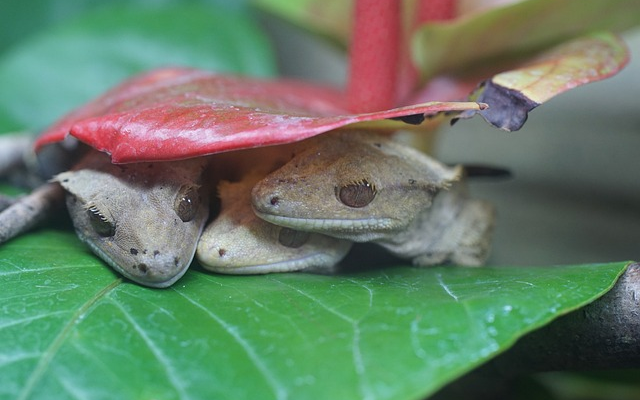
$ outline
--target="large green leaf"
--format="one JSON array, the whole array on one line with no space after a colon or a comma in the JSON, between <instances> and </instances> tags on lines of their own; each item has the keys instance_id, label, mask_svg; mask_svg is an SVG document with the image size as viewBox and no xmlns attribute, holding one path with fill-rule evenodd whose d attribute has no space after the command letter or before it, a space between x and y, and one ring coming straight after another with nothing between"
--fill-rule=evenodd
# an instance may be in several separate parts
<instances>
[{"instance_id":1,"label":"large green leaf","mask_svg":"<svg viewBox=\"0 0 640 400\"><path fill-rule=\"evenodd\" d=\"M41 231L12 241L0 248L0 399L83 398L228 399L343 398L410 399L426 395L510 346L518 337L590 301L609 289L626 265L619 264L532 268L487 268L471 269L444 267L423 269L400 267L330 276L297 273L260 276L218 276L192 269L173 288L162 290L144 288L122 280L87 251L69 231Z\"/></svg>"},{"instance_id":2,"label":"large green leaf","mask_svg":"<svg viewBox=\"0 0 640 400\"><path fill-rule=\"evenodd\" d=\"M217 72L270 76L275 73L275 64L270 45L265 36L248 15L228 8L189 4L154 7L144 7L135 4L107 7L45 30L14 47L0 58L0 121L7 120L3 130L19 128L35 129L43 127L74 107L78 106L131 75L148 69L165 66L183 66L198 67Z\"/></svg>"}]
</instances>

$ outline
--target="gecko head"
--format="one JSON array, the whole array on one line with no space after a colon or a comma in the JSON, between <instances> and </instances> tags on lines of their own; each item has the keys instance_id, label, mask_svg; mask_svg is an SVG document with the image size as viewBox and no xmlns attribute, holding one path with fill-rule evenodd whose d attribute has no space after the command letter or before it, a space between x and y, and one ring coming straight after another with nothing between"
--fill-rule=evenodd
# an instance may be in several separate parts
<instances>
[{"instance_id":1,"label":"gecko head","mask_svg":"<svg viewBox=\"0 0 640 400\"><path fill-rule=\"evenodd\" d=\"M271 224L258 218L252 210L249 198L252 186L258 181L252 176L246 176L239 182L222 181L217 187L221 202L221 212L204 230L197 247L197 257L203 267L214 272L232 274L258 274L304 270L329 271L347 254L352 242L319 234L300 231Z\"/></svg>"},{"instance_id":2,"label":"gecko head","mask_svg":"<svg viewBox=\"0 0 640 400\"><path fill-rule=\"evenodd\" d=\"M454 180L458 179L460 172L459 168L449 168L413 149L399 144L388 138L368 132L343 131L323 135L301 143L293 158L284 166L268 175L254 186L251 195L254 211L262 219L281 226L324 234L355 241L365 241L374 240L405 229L420 212L429 206L435 194Z\"/></svg>"},{"instance_id":3,"label":"gecko head","mask_svg":"<svg viewBox=\"0 0 640 400\"><path fill-rule=\"evenodd\" d=\"M198 239L208 215L208 203L207 194L200 185L200 177L203 167L199 161L189 161L114 165L101 155L93 153L75 170L63 173L54 178L67 190L67 207L79 238L89 246L94 253L127 278L146 286L155 287L169 287L185 273L193 258Z\"/></svg>"}]
</instances>

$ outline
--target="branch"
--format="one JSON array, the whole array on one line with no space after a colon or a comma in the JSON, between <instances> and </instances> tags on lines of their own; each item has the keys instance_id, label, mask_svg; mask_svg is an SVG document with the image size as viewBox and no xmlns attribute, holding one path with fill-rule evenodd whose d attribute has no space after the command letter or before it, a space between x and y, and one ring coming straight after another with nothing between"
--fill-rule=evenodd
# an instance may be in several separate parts
<instances>
[{"instance_id":1,"label":"branch","mask_svg":"<svg viewBox=\"0 0 640 400\"><path fill-rule=\"evenodd\" d=\"M491 399L504 394L510 380L519 376L539 372L570 370L574 371L633 368L640 368L640 262L629 266L623 275L612 289L599 299L584 307L558 319L546 326L521 338L511 349L479 368L444 388L433 397L437 399L460 398L470 398L469 393L475 393L473 399Z\"/></svg>"},{"instance_id":2,"label":"branch","mask_svg":"<svg viewBox=\"0 0 640 400\"><path fill-rule=\"evenodd\" d=\"M504 376L526 373L556 370L575 370L621 368L633 368L640 367L640 262L629 267L611 291L589 305L567 315L521 339L511 350L495 360L496 366Z\"/></svg>"}]
</instances>

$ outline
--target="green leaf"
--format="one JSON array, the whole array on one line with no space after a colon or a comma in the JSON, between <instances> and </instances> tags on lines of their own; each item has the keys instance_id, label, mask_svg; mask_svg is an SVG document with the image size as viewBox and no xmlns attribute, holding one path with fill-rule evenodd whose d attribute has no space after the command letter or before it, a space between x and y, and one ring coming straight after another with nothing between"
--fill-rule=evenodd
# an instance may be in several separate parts
<instances>
[{"instance_id":1,"label":"green leaf","mask_svg":"<svg viewBox=\"0 0 640 400\"><path fill-rule=\"evenodd\" d=\"M265 36L247 14L224 7L184 4L179 6L149 7L119 5L101 9L64 24L46 30L13 48L0 59L0 107L2 119L10 122L4 129L19 128L33 129L41 128L72 108L94 97L129 76L144 70L162 66L186 66L203 68L211 71L266 76L272 76L275 71L273 53Z\"/></svg>"},{"instance_id":2,"label":"green leaf","mask_svg":"<svg viewBox=\"0 0 640 400\"><path fill-rule=\"evenodd\" d=\"M640 0L525 0L447 22L426 24L416 33L413 43L414 58L425 80L441 73L452 73L464 71L472 73L488 66L495 73L506 67L515 58L521 58L548 47L590 32L605 30L619 31L638 25L640 21Z\"/></svg>"},{"instance_id":3,"label":"green leaf","mask_svg":"<svg viewBox=\"0 0 640 400\"><path fill-rule=\"evenodd\" d=\"M0 247L0 293L2 309L0 316L0 399L78 398L231 399L248 398L357 398L410 399L423 397L509 347L520 336L600 296L610 288L626 266L621 264L533 268L391 268L332 276L297 273L256 276L225 276L206 274L193 267L173 288L161 290L144 288L122 280L90 253L70 232L42 231L20 238Z\"/></svg>"},{"instance_id":4,"label":"green leaf","mask_svg":"<svg viewBox=\"0 0 640 400\"><path fill-rule=\"evenodd\" d=\"M351 17L353 5L353 0L251 0L254 4L299 26L330 38L335 41L343 45L348 44L351 27Z\"/></svg>"}]
</instances>

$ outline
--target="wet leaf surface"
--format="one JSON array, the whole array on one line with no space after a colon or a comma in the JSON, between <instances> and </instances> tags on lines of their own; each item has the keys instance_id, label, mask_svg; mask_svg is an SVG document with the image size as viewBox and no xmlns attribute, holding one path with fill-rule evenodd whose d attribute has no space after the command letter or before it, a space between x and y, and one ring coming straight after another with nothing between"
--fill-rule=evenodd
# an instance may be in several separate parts
<instances>
[{"instance_id":1,"label":"wet leaf surface","mask_svg":"<svg viewBox=\"0 0 640 400\"><path fill-rule=\"evenodd\" d=\"M598 297L614 283L626 264L517 268L513 267L468 269L451 267L425 268L395 267L330 276L297 273L260 276L222 276L204 273L195 267L171 289L147 289L122 280L90 253L70 232L44 230L15 240L0 248L0 305L0 398L153 398L157 399L264 398L357 398L410 399L424 396L510 346L520 336Z\"/></svg>"}]
</instances>

